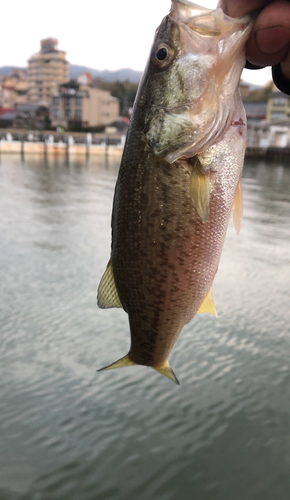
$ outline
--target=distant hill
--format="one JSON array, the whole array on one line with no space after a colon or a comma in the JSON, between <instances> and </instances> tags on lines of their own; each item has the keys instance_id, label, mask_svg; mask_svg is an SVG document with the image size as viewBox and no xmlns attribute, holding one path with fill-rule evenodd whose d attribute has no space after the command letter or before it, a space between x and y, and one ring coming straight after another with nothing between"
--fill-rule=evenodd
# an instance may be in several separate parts
<instances>
[{"instance_id":1,"label":"distant hill","mask_svg":"<svg viewBox=\"0 0 290 500\"><path fill-rule=\"evenodd\" d=\"M0 67L0 76L2 76L9 75L14 69L18 69L22 71L27 69L26 67L22 67L8 66L4 66Z\"/></svg>"},{"instance_id":2,"label":"distant hill","mask_svg":"<svg viewBox=\"0 0 290 500\"><path fill-rule=\"evenodd\" d=\"M241 79L241 83L249 86L249 89L250 91L255 90L259 90L263 88L263 85L256 84L249 82L243 78Z\"/></svg>"},{"instance_id":3,"label":"distant hill","mask_svg":"<svg viewBox=\"0 0 290 500\"><path fill-rule=\"evenodd\" d=\"M110 70L104 70L102 71L88 67L79 65L70 64L70 78L73 79L85 72L91 73L92 77L98 77L107 81L117 81L115 80L123 81L128 80L134 83L138 83L142 76L142 72L127 68L112 71Z\"/></svg>"},{"instance_id":4,"label":"distant hill","mask_svg":"<svg viewBox=\"0 0 290 500\"><path fill-rule=\"evenodd\" d=\"M98 77L109 82L118 80L123 81L128 80L134 83L138 83L142 76L142 72L127 68L112 71L108 70L103 70L103 71L95 69L85 66L70 64L70 78L74 79L85 72L91 73L92 77ZM11 73L13 69L19 69L21 70L28 69L23 67L7 66L2 66L0 69L0 76L7 75Z\"/></svg>"},{"instance_id":5,"label":"distant hill","mask_svg":"<svg viewBox=\"0 0 290 500\"><path fill-rule=\"evenodd\" d=\"M129 80L130 82L137 83L140 81L143 72L127 68L112 71L110 70L99 70L85 66L79 65L70 64L70 78L74 79L85 72L91 73L92 77L98 77L102 79L110 82L118 80L121 81ZM13 69L18 69L23 70L28 69L24 67L6 66L2 66L0 69L0 76L6 75L10 74ZM250 83L250 90L254 90L262 88L262 86ZM249 82L243 79L244 84Z\"/></svg>"}]
</instances>

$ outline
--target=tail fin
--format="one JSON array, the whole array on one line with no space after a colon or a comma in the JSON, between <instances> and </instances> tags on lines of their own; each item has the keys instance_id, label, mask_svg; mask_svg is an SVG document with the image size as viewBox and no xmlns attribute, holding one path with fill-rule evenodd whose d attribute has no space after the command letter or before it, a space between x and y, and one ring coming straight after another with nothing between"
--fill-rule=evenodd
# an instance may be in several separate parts
<instances>
[{"instance_id":1,"label":"tail fin","mask_svg":"<svg viewBox=\"0 0 290 500\"><path fill-rule=\"evenodd\" d=\"M115 362L109 365L98 370L97 370L98 372L104 370L111 369L120 368L133 365L137 364L135 363L129 358L129 354L126 355Z\"/></svg>"},{"instance_id":2,"label":"tail fin","mask_svg":"<svg viewBox=\"0 0 290 500\"><path fill-rule=\"evenodd\" d=\"M180 384L174 372L170 366L169 363L168 359L161 367L151 367L154 369L158 372L166 377L178 385L180 385Z\"/></svg>"},{"instance_id":3,"label":"tail fin","mask_svg":"<svg viewBox=\"0 0 290 500\"><path fill-rule=\"evenodd\" d=\"M135 365L136 363L132 361L129 357L129 353L115 362L96 371L98 372L111 369L120 368L128 366ZM180 385L180 384L177 378L169 364L168 359L162 366L158 367L151 367L155 370L166 377L171 380L178 385Z\"/></svg>"}]
</instances>

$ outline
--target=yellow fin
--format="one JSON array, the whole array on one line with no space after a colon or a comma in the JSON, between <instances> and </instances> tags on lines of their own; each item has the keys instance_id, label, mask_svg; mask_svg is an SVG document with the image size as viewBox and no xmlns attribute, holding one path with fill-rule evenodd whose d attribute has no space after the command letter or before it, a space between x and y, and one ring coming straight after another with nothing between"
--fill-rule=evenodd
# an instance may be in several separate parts
<instances>
[{"instance_id":1,"label":"yellow fin","mask_svg":"<svg viewBox=\"0 0 290 500\"><path fill-rule=\"evenodd\" d=\"M209 215L210 195L211 186L210 179L209 175L201 172L196 168L193 168L191 175L190 184L190 191L192 200L195 207L197 211L203 222L207 221Z\"/></svg>"},{"instance_id":2,"label":"yellow fin","mask_svg":"<svg viewBox=\"0 0 290 500\"><path fill-rule=\"evenodd\" d=\"M180 385L180 384L177 378L169 364L169 363L168 359L161 367L151 367L155 370L169 379L178 385Z\"/></svg>"},{"instance_id":3,"label":"yellow fin","mask_svg":"<svg viewBox=\"0 0 290 500\"><path fill-rule=\"evenodd\" d=\"M218 317L217 310L216 312L216 307L214 302L213 295L212 287L211 287L200 308L198 311L198 313L209 313L215 316L216 317Z\"/></svg>"},{"instance_id":4,"label":"yellow fin","mask_svg":"<svg viewBox=\"0 0 290 500\"><path fill-rule=\"evenodd\" d=\"M126 355L115 362L109 365L98 370L97 370L98 372L104 370L119 368L120 368L137 364L135 363L129 358L129 354Z\"/></svg>"},{"instance_id":5,"label":"yellow fin","mask_svg":"<svg viewBox=\"0 0 290 500\"><path fill-rule=\"evenodd\" d=\"M121 308L122 306L118 293L115 282L113 271L112 262L110 258L106 270L101 280L98 288L97 299L97 303L99 307L103 309L110 308L114 307Z\"/></svg>"},{"instance_id":6,"label":"yellow fin","mask_svg":"<svg viewBox=\"0 0 290 500\"><path fill-rule=\"evenodd\" d=\"M241 229L243 213L243 198L242 181L241 176L236 190L233 207L233 219L237 235L238 234L239 234Z\"/></svg>"},{"instance_id":7,"label":"yellow fin","mask_svg":"<svg viewBox=\"0 0 290 500\"><path fill-rule=\"evenodd\" d=\"M129 358L129 354L126 355L115 362L96 371L99 372L105 370L120 368L129 366L137 364ZM180 384L172 369L169 364L168 359L162 366L158 367L151 367L155 370L166 377L171 380L178 385L180 385Z\"/></svg>"}]
</instances>

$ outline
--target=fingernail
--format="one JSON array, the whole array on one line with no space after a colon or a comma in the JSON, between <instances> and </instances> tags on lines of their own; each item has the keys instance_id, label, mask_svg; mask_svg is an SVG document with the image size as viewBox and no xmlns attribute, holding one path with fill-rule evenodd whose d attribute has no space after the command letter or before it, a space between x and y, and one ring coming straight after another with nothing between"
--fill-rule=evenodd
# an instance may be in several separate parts
<instances>
[{"instance_id":1,"label":"fingernail","mask_svg":"<svg viewBox=\"0 0 290 500\"><path fill-rule=\"evenodd\" d=\"M262 53L269 54L273 54L281 51L285 49L289 46L290 42L290 29L280 26L276 26L269 28L261 29L256 32L256 41L258 48Z\"/></svg>"}]
</instances>

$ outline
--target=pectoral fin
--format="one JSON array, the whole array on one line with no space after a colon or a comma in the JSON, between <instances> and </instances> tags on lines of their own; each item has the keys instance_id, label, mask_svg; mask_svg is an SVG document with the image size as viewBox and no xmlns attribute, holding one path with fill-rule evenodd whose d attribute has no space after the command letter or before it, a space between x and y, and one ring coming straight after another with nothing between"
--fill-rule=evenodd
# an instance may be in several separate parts
<instances>
[{"instance_id":1,"label":"pectoral fin","mask_svg":"<svg viewBox=\"0 0 290 500\"><path fill-rule=\"evenodd\" d=\"M203 222L207 221L209 215L210 195L211 187L210 176L201 172L197 169L193 168L191 175L190 184L190 192L193 203L197 211Z\"/></svg>"},{"instance_id":2,"label":"pectoral fin","mask_svg":"<svg viewBox=\"0 0 290 500\"><path fill-rule=\"evenodd\" d=\"M110 258L106 270L101 280L98 288L97 299L97 303L99 307L103 309L110 308L114 307L121 308L122 306L118 293L115 283L114 275L113 271L112 262Z\"/></svg>"},{"instance_id":3,"label":"pectoral fin","mask_svg":"<svg viewBox=\"0 0 290 500\"><path fill-rule=\"evenodd\" d=\"M217 310L216 312L216 307L214 302L213 295L212 287L211 287L200 308L198 311L198 313L209 313L215 316L216 317L218 317Z\"/></svg>"},{"instance_id":4,"label":"pectoral fin","mask_svg":"<svg viewBox=\"0 0 290 500\"><path fill-rule=\"evenodd\" d=\"M241 229L243 213L243 196L242 185L242 181L241 176L236 190L233 207L233 219L237 235L238 234L239 234Z\"/></svg>"}]
</instances>

